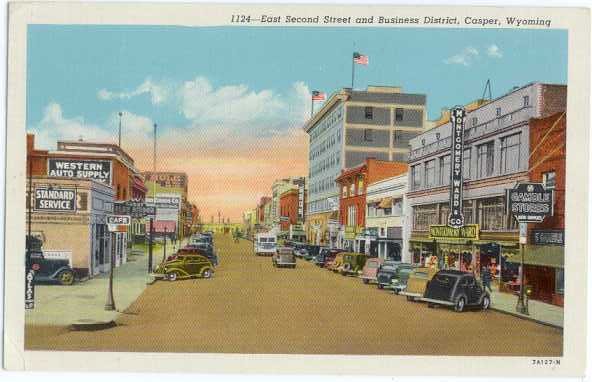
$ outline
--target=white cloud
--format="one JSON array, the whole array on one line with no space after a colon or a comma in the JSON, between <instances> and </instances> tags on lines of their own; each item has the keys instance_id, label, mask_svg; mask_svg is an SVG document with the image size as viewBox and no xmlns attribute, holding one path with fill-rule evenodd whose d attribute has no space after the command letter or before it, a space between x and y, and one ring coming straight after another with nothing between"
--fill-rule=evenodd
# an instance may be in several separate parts
<instances>
[{"instance_id":1,"label":"white cloud","mask_svg":"<svg viewBox=\"0 0 592 382\"><path fill-rule=\"evenodd\" d=\"M95 125L85 123L84 119L81 117L68 118L64 117L62 109L58 103L52 102L46 106L42 119L38 124L30 128L28 132L35 133L36 147L43 149L55 149L57 140L75 140L82 139L92 141L113 142L115 135L111 134L107 131Z\"/></svg>"},{"instance_id":2,"label":"white cloud","mask_svg":"<svg viewBox=\"0 0 592 382\"><path fill-rule=\"evenodd\" d=\"M497 45L493 44L487 48L487 54L489 57L500 58L503 56L503 52L501 50Z\"/></svg>"},{"instance_id":3,"label":"white cloud","mask_svg":"<svg viewBox=\"0 0 592 382\"><path fill-rule=\"evenodd\" d=\"M215 128L218 132L222 130L231 131L235 134L249 130L252 134L271 134L291 128L301 126L310 111L310 92L307 86L301 82L297 82L284 94L279 94L267 89L257 91L251 90L244 84L231 85L215 88L206 77L198 77L193 80L187 81L181 86L178 92L180 112L191 122L193 127L204 129Z\"/></svg>"},{"instance_id":4,"label":"white cloud","mask_svg":"<svg viewBox=\"0 0 592 382\"><path fill-rule=\"evenodd\" d=\"M471 46L467 46L459 53L448 58L444 60L444 63L449 64L458 64L466 66L470 66L475 58L479 55L479 51Z\"/></svg>"},{"instance_id":5,"label":"white cloud","mask_svg":"<svg viewBox=\"0 0 592 382\"><path fill-rule=\"evenodd\" d=\"M113 92L106 89L102 89L98 91L97 96L100 99L106 101L116 99L130 99L137 96L145 94L150 94L152 105L160 105L168 99L170 91L169 86L163 83L155 83L149 78L148 78L134 90L126 92Z\"/></svg>"}]
</instances>

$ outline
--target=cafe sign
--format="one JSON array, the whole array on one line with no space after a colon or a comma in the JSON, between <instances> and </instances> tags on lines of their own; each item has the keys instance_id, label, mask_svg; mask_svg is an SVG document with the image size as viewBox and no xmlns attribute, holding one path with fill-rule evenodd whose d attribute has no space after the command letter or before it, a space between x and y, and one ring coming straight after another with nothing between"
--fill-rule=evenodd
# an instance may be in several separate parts
<instances>
[{"instance_id":1,"label":"cafe sign","mask_svg":"<svg viewBox=\"0 0 592 382\"><path fill-rule=\"evenodd\" d=\"M48 158L48 177L61 177L81 179L92 179L111 186L112 168L112 162L108 160L92 160L70 159Z\"/></svg>"},{"instance_id":2,"label":"cafe sign","mask_svg":"<svg viewBox=\"0 0 592 382\"><path fill-rule=\"evenodd\" d=\"M68 187L56 187L49 185L44 185L40 186L36 186L34 192L34 211L45 212L75 212L76 210L77 195L76 188Z\"/></svg>"},{"instance_id":3,"label":"cafe sign","mask_svg":"<svg viewBox=\"0 0 592 382\"><path fill-rule=\"evenodd\" d=\"M450 213L448 217L447 225L452 228L458 228L463 227L464 223L463 208L463 163L464 141L464 129L466 114L465 108L457 106L451 110L450 115L452 133L451 136L451 154L450 177Z\"/></svg>"},{"instance_id":4,"label":"cafe sign","mask_svg":"<svg viewBox=\"0 0 592 382\"><path fill-rule=\"evenodd\" d=\"M548 190L540 183L518 183L515 188L507 190L507 206L508 210L516 219L520 223L541 223L548 216L553 216L553 203L554 197L553 190Z\"/></svg>"},{"instance_id":5,"label":"cafe sign","mask_svg":"<svg viewBox=\"0 0 592 382\"><path fill-rule=\"evenodd\" d=\"M430 225L429 231L430 239L464 239L479 240L479 224L468 224L458 228L451 227L447 225Z\"/></svg>"}]
</instances>

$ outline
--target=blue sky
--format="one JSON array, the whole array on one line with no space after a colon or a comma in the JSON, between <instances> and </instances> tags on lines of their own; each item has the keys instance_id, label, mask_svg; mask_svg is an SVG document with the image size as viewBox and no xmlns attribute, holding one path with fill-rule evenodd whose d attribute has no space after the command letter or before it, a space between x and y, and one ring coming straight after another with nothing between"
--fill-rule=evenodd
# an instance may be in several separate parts
<instances>
[{"instance_id":1,"label":"blue sky","mask_svg":"<svg viewBox=\"0 0 592 382\"><path fill-rule=\"evenodd\" d=\"M292 162L297 161L294 172L306 174L306 136L299 130L309 113L311 90L320 90L329 94L342 87L350 87L352 51L358 51L369 56L369 67L357 66L355 87L361 89L369 85L401 85L405 92L426 94L430 119L438 117L441 108L468 102L481 97L486 80L490 78L494 97L501 95L513 87L535 81L567 84L567 31L557 30L483 29L362 28L230 27L202 28L154 26L89 26L31 25L28 30L27 107L27 129L36 133L37 146L53 150L56 139L78 139L112 140L116 137L117 111L124 111L124 148L137 156L139 166L147 166L143 153L149 144L152 123L157 122L163 141L161 147L180 161L162 165L169 167L191 162L190 151L208 152L217 161L230 146L241 163L256 161L239 155L237 151L248 153L261 146L261 140L292 144L302 149ZM258 175L262 167L254 167L251 172Z\"/></svg>"}]
</instances>

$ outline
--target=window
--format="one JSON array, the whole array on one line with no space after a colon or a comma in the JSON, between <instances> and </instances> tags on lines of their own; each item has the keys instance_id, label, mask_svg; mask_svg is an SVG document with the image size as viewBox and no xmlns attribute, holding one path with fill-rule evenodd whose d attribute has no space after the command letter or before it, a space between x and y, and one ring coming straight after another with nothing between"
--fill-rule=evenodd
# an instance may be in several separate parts
<instances>
[{"instance_id":1,"label":"window","mask_svg":"<svg viewBox=\"0 0 592 382\"><path fill-rule=\"evenodd\" d=\"M365 107L365 118L368 119L372 120L373 118L373 108L371 107Z\"/></svg>"},{"instance_id":2,"label":"window","mask_svg":"<svg viewBox=\"0 0 592 382\"><path fill-rule=\"evenodd\" d=\"M500 231L513 228L511 224L507 224L508 217L505 214L505 205L503 197L496 197L494 198L483 199L478 201L478 224L480 224L482 230L489 231ZM515 221L515 220L512 216L510 220Z\"/></svg>"},{"instance_id":3,"label":"window","mask_svg":"<svg viewBox=\"0 0 592 382\"><path fill-rule=\"evenodd\" d=\"M556 176L555 171L550 171L552 172L547 172L542 174L543 180L543 184L546 189L555 189L556 185Z\"/></svg>"},{"instance_id":4,"label":"window","mask_svg":"<svg viewBox=\"0 0 592 382\"><path fill-rule=\"evenodd\" d=\"M500 117L501 115L501 107L497 107L496 110L496 117Z\"/></svg>"},{"instance_id":5,"label":"window","mask_svg":"<svg viewBox=\"0 0 592 382\"><path fill-rule=\"evenodd\" d=\"M355 184L352 182L349 187L350 187L349 197L350 196L354 196L355 194Z\"/></svg>"},{"instance_id":6,"label":"window","mask_svg":"<svg viewBox=\"0 0 592 382\"><path fill-rule=\"evenodd\" d=\"M373 130L371 129L364 129L364 141L373 141Z\"/></svg>"},{"instance_id":7,"label":"window","mask_svg":"<svg viewBox=\"0 0 592 382\"><path fill-rule=\"evenodd\" d=\"M518 171L520 163L520 134L515 134L510 136L502 138L501 141L501 171L503 174Z\"/></svg>"},{"instance_id":8,"label":"window","mask_svg":"<svg viewBox=\"0 0 592 382\"><path fill-rule=\"evenodd\" d=\"M429 230L429 226L433 224L438 224L437 205L433 204L434 205L429 205L417 206L413 207L413 229L419 231L425 231Z\"/></svg>"},{"instance_id":9,"label":"window","mask_svg":"<svg viewBox=\"0 0 592 382\"><path fill-rule=\"evenodd\" d=\"M392 215L395 216L402 216L402 199L395 199L393 200Z\"/></svg>"},{"instance_id":10,"label":"window","mask_svg":"<svg viewBox=\"0 0 592 382\"><path fill-rule=\"evenodd\" d=\"M404 109L400 108L396 108L395 111L395 121L399 122L404 120L403 119Z\"/></svg>"},{"instance_id":11,"label":"window","mask_svg":"<svg viewBox=\"0 0 592 382\"><path fill-rule=\"evenodd\" d=\"M449 204L441 204L440 207L440 213L439 220L439 224L447 224L448 218L449 213L450 215L450 211Z\"/></svg>"},{"instance_id":12,"label":"window","mask_svg":"<svg viewBox=\"0 0 592 382\"><path fill-rule=\"evenodd\" d=\"M480 178L493 175L494 161L493 163L494 151L494 143L493 141L481 145L477 147L478 154L477 161L477 176Z\"/></svg>"},{"instance_id":13,"label":"window","mask_svg":"<svg viewBox=\"0 0 592 382\"><path fill-rule=\"evenodd\" d=\"M364 181L362 176L358 177L358 190L357 194L360 195L364 193Z\"/></svg>"},{"instance_id":14,"label":"window","mask_svg":"<svg viewBox=\"0 0 592 382\"><path fill-rule=\"evenodd\" d=\"M420 165L416 165L411 167L411 172L412 190L416 190L420 188L421 184Z\"/></svg>"},{"instance_id":15,"label":"window","mask_svg":"<svg viewBox=\"0 0 592 382\"><path fill-rule=\"evenodd\" d=\"M343 186L342 189L342 197L345 198L347 197L347 186Z\"/></svg>"},{"instance_id":16,"label":"window","mask_svg":"<svg viewBox=\"0 0 592 382\"><path fill-rule=\"evenodd\" d=\"M472 126L476 126L478 122L478 118L476 117L472 117Z\"/></svg>"},{"instance_id":17,"label":"window","mask_svg":"<svg viewBox=\"0 0 592 382\"><path fill-rule=\"evenodd\" d=\"M440 176L439 183L442 185L449 185L450 183L451 160L451 155L447 155L440 158Z\"/></svg>"},{"instance_id":18,"label":"window","mask_svg":"<svg viewBox=\"0 0 592 382\"><path fill-rule=\"evenodd\" d=\"M466 179L470 179L471 171L471 148L469 148L464 150L463 155L463 178Z\"/></svg>"},{"instance_id":19,"label":"window","mask_svg":"<svg viewBox=\"0 0 592 382\"><path fill-rule=\"evenodd\" d=\"M527 95L525 96L523 96L523 105L524 107L528 107L529 105L529 96Z\"/></svg>"},{"instance_id":20,"label":"window","mask_svg":"<svg viewBox=\"0 0 592 382\"><path fill-rule=\"evenodd\" d=\"M472 200L463 200L463 209L464 223L467 224L473 224L474 221L473 216L473 209L474 201Z\"/></svg>"},{"instance_id":21,"label":"window","mask_svg":"<svg viewBox=\"0 0 592 382\"><path fill-rule=\"evenodd\" d=\"M368 217L373 217L377 216L377 203L372 203L368 204Z\"/></svg>"},{"instance_id":22,"label":"window","mask_svg":"<svg viewBox=\"0 0 592 382\"><path fill-rule=\"evenodd\" d=\"M347 218L346 225L351 226L357 226L357 207L356 205L353 205L349 206L347 211L348 213Z\"/></svg>"},{"instance_id":23,"label":"window","mask_svg":"<svg viewBox=\"0 0 592 382\"><path fill-rule=\"evenodd\" d=\"M434 186L436 178L435 177L435 160L430 160L425 163L425 187L428 188Z\"/></svg>"}]
</instances>

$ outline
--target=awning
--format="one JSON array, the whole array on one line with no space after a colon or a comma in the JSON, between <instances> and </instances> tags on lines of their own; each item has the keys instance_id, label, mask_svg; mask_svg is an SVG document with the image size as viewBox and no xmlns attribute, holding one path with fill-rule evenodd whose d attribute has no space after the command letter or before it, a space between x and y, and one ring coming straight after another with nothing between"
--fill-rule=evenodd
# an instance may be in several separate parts
<instances>
[{"instance_id":1,"label":"awning","mask_svg":"<svg viewBox=\"0 0 592 382\"><path fill-rule=\"evenodd\" d=\"M175 233L176 229L176 225L177 223L176 221L172 221L156 220L158 221L153 221L153 232L158 233L164 233L166 228L166 233ZM146 222L146 232L148 233L150 229L150 224L149 222L150 221Z\"/></svg>"},{"instance_id":2,"label":"awning","mask_svg":"<svg viewBox=\"0 0 592 382\"><path fill-rule=\"evenodd\" d=\"M564 268L564 247L560 246L525 245L524 252L524 263L529 265L542 266L556 268ZM521 257L518 250L516 253L512 254L506 258L506 262L517 263L521 263Z\"/></svg>"},{"instance_id":3,"label":"awning","mask_svg":"<svg viewBox=\"0 0 592 382\"><path fill-rule=\"evenodd\" d=\"M391 208L393 199L392 197L384 197L380 202L378 206L378 208L382 209Z\"/></svg>"}]
</instances>

